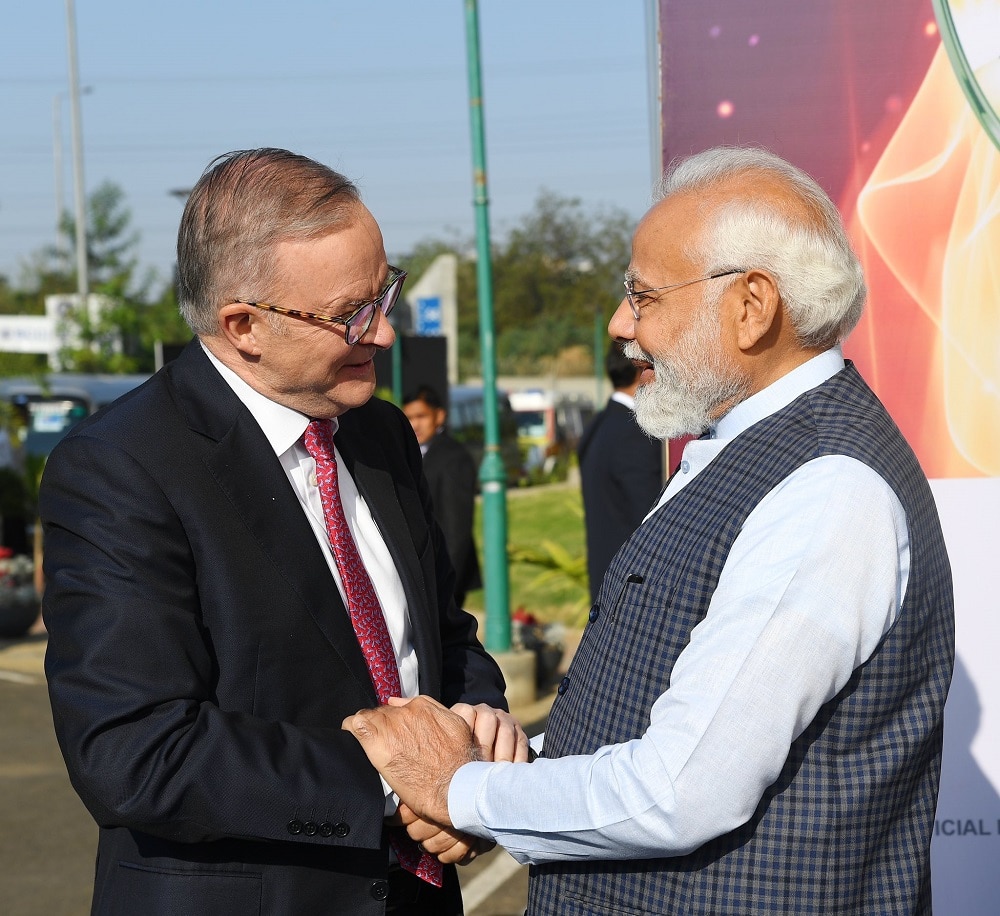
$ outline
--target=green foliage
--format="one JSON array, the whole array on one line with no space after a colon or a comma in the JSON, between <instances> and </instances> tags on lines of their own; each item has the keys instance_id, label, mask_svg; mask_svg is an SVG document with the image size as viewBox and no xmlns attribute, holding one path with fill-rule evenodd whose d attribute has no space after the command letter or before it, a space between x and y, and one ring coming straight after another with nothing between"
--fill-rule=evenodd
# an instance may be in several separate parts
<instances>
[{"instance_id":1,"label":"green foliage","mask_svg":"<svg viewBox=\"0 0 1000 916\"><path fill-rule=\"evenodd\" d=\"M580 596L569 605L568 620L564 609L560 614L561 621L580 626L589 604L586 554L573 554L557 543L544 538L538 548L513 545L508 548L508 557L511 562L543 570L526 584L525 595L536 595L547 586L554 585L565 590L576 587ZM534 615L546 621L548 616L543 613Z\"/></svg>"},{"instance_id":2,"label":"green foliage","mask_svg":"<svg viewBox=\"0 0 1000 916\"><path fill-rule=\"evenodd\" d=\"M581 626L590 602L585 557L585 538L582 501L579 485L559 484L508 491L508 550L511 611L521 606L543 623L561 623L572 626ZM478 589L467 596L466 607L473 610L483 610L484 592ZM481 505L477 499L476 534L482 563L482 532Z\"/></svg>"},{"instance_id":3,"label":"green foliage","mask_svg":"<svg viewBox=\"0 0 1000 916\"><path fill-rule=\"evenodd\" d=\"M94 319L81 307L68 317L78 332L80 345L60 353L66 371L124 373L154 370L156 342L180 343L192 336L178 313L173 287L159 282L154 270L140 271L136 253L140 234L132 228L132 217L121 188L112 182L104 182L90 195L87 204L87 243L88 281L90 292L106 296L114 304ZM5 278L0 278L0 314L44 314L44 297L53 294L75 294L78 290L75 258L76 222L68 212L61 220L62 243L34 252L22 266L21 277L15 289ZM45 358L33 355L0 354L0 375L33 374L45 367Z\"/></svg>"},{"instance_id":4,"label":"green foliage","mask_svg":"<svg viewBox=\"0 0 1000 916\"><path fill-rule=\"evenodd\" d=\"M6 353L0 351L0 377L23 376L35 376L45 373L48 369L47 356L40 354Z\"/></svg>"},{"instance_id":5,"label":"green foliage","mask_svg":"<svg viewBox=\"0 0 1000 916\"><path fill-rule=\"evenodd\" d=\"M592 348L594 313L609 314L621 297L621 278L629 259L632 218L621 209L586 210L580 200L542 191L530 213L504 239L494 244L492 257L494 322L498 369L503 374L538 374L550 371L558 354L571 347ZM458 305L460 373L464 376L480 374L479 322L475 246L472 239L425 240L401 263L415 279L439 253L452 252L458 255Z\"/></svg>"},{"instance_id":6,"label":"green foliage","mask_svg":"<svg viewBox=\"0 0 1000 916\"><path fill-rule=\"evenodd\" d=\"M131 227L131 213L126 204L124 191L112 182L106 181L90 194L86 205L88 275L91 287L96 291L106 286L108 296L115 290L121 294L125 292L123 287L135 281L138 264L135 254L140 238L139 232ZM76 221L69 213L64 213L60 227L67 243L54 255L65 262L64 272L75 271Z\"/></svg>"}]
</instances>

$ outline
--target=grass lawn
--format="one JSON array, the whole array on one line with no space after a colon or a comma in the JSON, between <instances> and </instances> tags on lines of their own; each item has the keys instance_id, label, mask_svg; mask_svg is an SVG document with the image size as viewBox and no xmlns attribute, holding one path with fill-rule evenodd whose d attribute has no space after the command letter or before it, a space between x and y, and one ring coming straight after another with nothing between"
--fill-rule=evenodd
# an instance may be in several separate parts
<instances>
[{"instance_id":1,"label":"grass lawn","mask_svg":"<svg viewBox=\"0 0 1000 916\"><path fill-rule=\"evenodd\" d=\"M585 538L581 492L578 482L510 489L507 499L510 606L512 612L521 607L545 623L560 622L570 626L581 626L589 609L589 597L585 567ZM484 570L481 501L477 500L475 530L481 565ZM479 590L468 593L465 606L471 611L482 611L484 607L484 592Z\"/></svg>"}]
</instances>

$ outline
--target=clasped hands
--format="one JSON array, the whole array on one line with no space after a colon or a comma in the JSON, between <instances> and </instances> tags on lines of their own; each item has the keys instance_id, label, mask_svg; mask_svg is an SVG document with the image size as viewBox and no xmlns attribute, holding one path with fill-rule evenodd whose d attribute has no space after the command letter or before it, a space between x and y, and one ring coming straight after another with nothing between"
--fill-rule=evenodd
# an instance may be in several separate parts
<instances>
[{"instance_id":1,"label":"clasped hands","mask_svg":"<svg viewBox=\"0 0 1000 916\"><path fill-rule=\"evenodd\" d=\"M408 699L390 698L386 706L363 710L345 719L342 727L354 735L373 764L400 799L399 809L390 823L406 827L408 834L424 850L444 863L468 864L478 855L492 848L494 843L455 830L448 815L448 789L454 773L465 763L476 761L526 762L529 758L528 739L520 725L509 713L481 704L474 706L460 703L448 709L427 695Z\"/></svg>"}]
</instances>

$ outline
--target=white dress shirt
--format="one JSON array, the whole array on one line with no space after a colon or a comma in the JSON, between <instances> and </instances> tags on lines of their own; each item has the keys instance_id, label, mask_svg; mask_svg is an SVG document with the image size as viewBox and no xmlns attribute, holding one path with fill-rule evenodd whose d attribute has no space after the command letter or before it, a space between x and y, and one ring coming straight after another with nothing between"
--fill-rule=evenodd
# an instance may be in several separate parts
<instances>
[{"instance_id":1,"label":"white dress shirt","mask_svg":"<svg viewBox=\"0 0 1000 916\"><path fill-rule=\"evenodd\" d=\"M457 828L498 841L520 862L592 859L624 859L684 854L746 822L780 772L795 738L872 654L902 605L909 569L909 544L904 511L887 482L867 466L846 456L827 456L809 461L777 485L752 511L733 545L708 610L674 665L668 690L655 701L643 736L584 755L520 764L469 763L458 770L449 789L449 814ZM734 437L834 375L845 365L840 350L827 350L729 411L712 432L713 438L687 443L679 470L649 518L709 464Z\"/></svg>"},{"instance_id":2,"label":"white dress shirt","mask_svg":"<svg viewBox=\"0 0 1000 916\"><path fill-rule=\"evenodd\" d=\"M635 400L633 396L623 391L616 390L610 395L610 400L617 402L627 407L634 412L635 408Z\"/></svg>"},{"instance_id":3,"label":"white dress shirt","mask_svg":"<svg viewBox=\"0 0 1000 916\"><path fill-rule=\"evenodd\" d=\"M314 459L308 454L302 441L309 419L299 412L272 401L255 390L205 348L210 360L256 420L279 460L308 519L346 608L347 599L328 536L317 479ZM413 646L407 604L403 585L389 551L368 508L339 452L335 447L340 495L347 522L374 587L384 615L396 658L402 695L409 697L419 694L417 657ZM383 779L387 799L386 814L395 812L398 802ZM330 421L336 434L338 422L335 418Z\"/></svg>"}]
</instances>

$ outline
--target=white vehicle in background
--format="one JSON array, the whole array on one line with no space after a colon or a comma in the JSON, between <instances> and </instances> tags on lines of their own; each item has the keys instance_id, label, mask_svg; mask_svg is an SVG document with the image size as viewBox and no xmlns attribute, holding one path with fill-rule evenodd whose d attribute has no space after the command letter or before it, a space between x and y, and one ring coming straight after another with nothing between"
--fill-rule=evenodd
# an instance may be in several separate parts
<instances>
[{"instance_id":1,"label":"white vehicle in background","mask_svg":"<svg viewBox=\"0 0 1000 916\"><path fill-rule=\"evenodd\" d=\"M447 428L452 437L463 444L470 453L478 469L483 457L484 445L484 415L483 388L478 385L456 385L449 388ZM505 468L508 486L520 485L523 472L521 455L518 444L518 433L513 412L506 392L498 391L500 451Z\"/></svg>"},{"instance_id":2,"label":"white vehicle in background","mask_svg":"<svg viewBox=\"0 0 1000 916\"><path fill-rule=\"evenodd\" d=\"M518 428L518 442L525 459L525 471L530 475L536 474L563 476L584 428L595 413L592 402L581 396L537 390L510 392L509 397Z\"/></svg>"}]
</instances>

